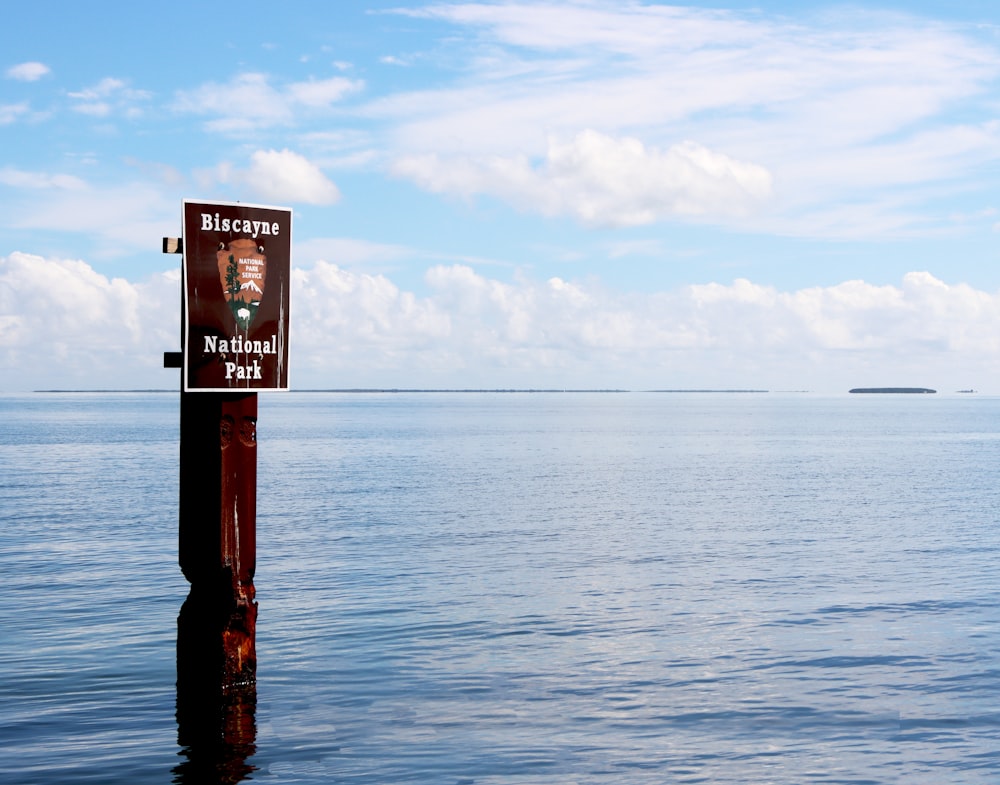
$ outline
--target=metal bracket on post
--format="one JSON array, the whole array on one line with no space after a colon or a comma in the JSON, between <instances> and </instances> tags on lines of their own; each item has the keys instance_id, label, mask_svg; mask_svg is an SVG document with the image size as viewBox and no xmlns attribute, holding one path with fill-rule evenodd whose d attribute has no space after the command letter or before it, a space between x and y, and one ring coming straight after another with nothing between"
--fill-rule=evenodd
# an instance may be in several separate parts
<instances>
[{"instance_id":1,"label":"metal bracket on post","mask_svg":"<svg viewBox=\"0 0 1000 785\"><path fill-rule=\"evenodd\" d=\"M166 369L179 369L183 367L183 353L179 352L165 351L163 355L163 367ZM182 238L176 238L164 237L162 240L162 252L166 254L183 254L183 243Z\"/></svg>"}]
</instances>

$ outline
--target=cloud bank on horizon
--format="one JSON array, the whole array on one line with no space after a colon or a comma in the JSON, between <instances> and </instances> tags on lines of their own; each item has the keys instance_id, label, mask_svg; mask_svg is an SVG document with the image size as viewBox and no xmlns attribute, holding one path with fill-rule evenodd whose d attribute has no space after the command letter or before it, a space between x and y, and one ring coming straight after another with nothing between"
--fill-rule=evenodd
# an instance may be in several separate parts
<instances>
[{"instance_id":1,"label":"cloud bank on horizon","mask_svg":"<svg viewBox=\"0 0 1000 785\"><path fill-rule=\"evenodd\" d=\"M1000 293L987 294L964 284L949 285L927 273L908 273L899 286L877 286L858 280L788 292L738 279L730 284L691 284L668 292L628 293L610 291L596 282L573 283L562 279L499 281L462 264L436 265L425 271L426 295L404 290L383 274L353 272L324 261L294 271L293 363L300 388L598 388L602 386L636 390L746 386L801 391L803 379L822 389L833 389L845 376L859 380L859 386L879 386L887 374L909 380L927 377L929 365L955 376L1000 353ZM0 259L0 325L5 337L0 364L28 375L35 389L101 389L100 379L116 378L124 361L135 387L163 386L162 347L173 347L179 330L180 273L173 269L136 282L102 276L85 263L16 253Z\"/></svg>"},{"instance_id":2,"label":"cloud bank on horizon","mask_svg":"<svg viewBox=\"0 0 1000 785\"><path fill-rule=\"evenodd\" d=\"M319 3L295 4L265 29L251 22L266 6L253 2L236 17L184 2L168 13L150 9L124 13L105 25L72 8L64 26L93 50L50 36L18 36L42 10L21 7L4 35L0 133L7 137L0 169L0 364L6 389L172 387L159 358L178 346L180 282L176 259L157 255L160 238L177 234L183 197L293 206L292 382L295 387L495 387L626 388L738 387L831 390L890 384L1000 389L1000 278L998 230L1000 25L956 5L925 3L918 14L870 7L764 2L759 8L570 1L374 3L334 11ZM166 69L135 41L142 30L178 16L200 19Z\"/></svg>"}]
</instances>

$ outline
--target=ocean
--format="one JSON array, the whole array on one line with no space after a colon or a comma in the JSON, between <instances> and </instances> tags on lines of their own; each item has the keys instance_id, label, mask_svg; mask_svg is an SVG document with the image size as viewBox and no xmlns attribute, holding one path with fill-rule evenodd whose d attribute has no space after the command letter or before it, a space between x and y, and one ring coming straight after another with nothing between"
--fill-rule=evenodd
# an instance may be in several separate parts
<instances>
[{"instance_id":1,"label":"ocean","mask_svg":"<svg viewBox=\"0 0 1000 785\"><path fill-rule=\"evenodd\" d=\"M178 397L176 393L67 393L0 396L0 784L221 782L468 785L752 783L997 783L1000 772L1000 398L980 395L833 395L775 393L313 393L261 393L258 432L257 690L255 708L239 745L219 742L208 754L180 741L175 702L177 615L189 588L177 565Z\"/></svg>"}]
</instances>

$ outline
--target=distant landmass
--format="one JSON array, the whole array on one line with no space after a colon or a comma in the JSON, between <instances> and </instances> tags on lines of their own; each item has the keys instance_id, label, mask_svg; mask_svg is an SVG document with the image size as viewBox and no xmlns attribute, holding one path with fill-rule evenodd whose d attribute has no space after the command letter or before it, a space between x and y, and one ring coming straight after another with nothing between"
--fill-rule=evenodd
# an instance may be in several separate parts
<instances>
[{"instance_id":1,"label":"distant landmass","mask_svg":"<svg viewBox=\"0 0 1000 785\"><path fill-rule=\"evenodd\" d=\"M297 393L490 393L625 393L631 391L622 389L556 389L510 388L497 389L481 388L465 388L459 389L445 388L304 388L292 390ZM37 393L170 393L178 393L176 389L40 389L32 392Z\"/></svg>"},{"instance_id":2,"label":"distant landmass","mask_svg":"<svg viewBox=\"0 0 1000 785\"><path fill-rule=\"evenodd\" d=\"M931 394L936 393L936 390L928 388L912 387L882 387L878 388L854 388L848 391L853 394L863 394L867 393L882 394Z\"/></svg>"},{"instance_id":3,"label":"distant landmass","mask_svg":"<svg viewBox=\"0 0 1000 785\"><path fill-rule=\"evenodd\" d=\"M748 389L656 389L649 392L660 393L765 393L769 392L768 390Z\"/></svg>"},{"instance_id":4,"label":"distant landmass","mask_svg":"<svg viewBox=\"0 0 1000 785\"><path fill-rule=\"evenodd\" d=\"M543 393L622 393L630 391L619 389L546 389L524 388L376 388L336 388L324 389L308 389L296 390L296 392L319 393L385 393L389 394L404 393Z\"/></svg>"},{"instance_id":5,"label":"distant landmass","mask_svg":"<svg viewBox=\"0 0 1000 785\"><path fill-rule=\"evenodd\" d=\"M144 393L178 393L178 388L170 389L153 388L145 389L119 388L98 388L96 389L40 389L31 391L35 394L66 394L70 393L75 394L85 393L96 394L108 394L123 393L127 394Z\"/></svg>"}]
</instances>

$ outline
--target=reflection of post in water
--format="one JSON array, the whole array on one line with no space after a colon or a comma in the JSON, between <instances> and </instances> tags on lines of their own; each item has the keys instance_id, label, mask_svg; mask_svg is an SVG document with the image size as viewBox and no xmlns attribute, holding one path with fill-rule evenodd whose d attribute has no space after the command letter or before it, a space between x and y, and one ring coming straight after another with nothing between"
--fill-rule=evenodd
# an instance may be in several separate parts
<instances>
[{"instance_id":1,"label":"reflection of post in water","mask_svg":"<svg viewBox=\"0 0 1000 785\"><path fill-rule=\"evenodd\" d=\"M177 768L178 782L237 782L253 770L245 761L255 750L256 661L255 638L257 607L254 597L257 394L253 393L181 393L180 519L179 562L192 587L178 618L177 661L177 715L180 743L189 760Z\"/></svg>"},{"instance_id":2,"label":"reflection of post in water","mask_svg":"<svg viewBox=\"0 0 1000 785\"><path fill-rule=\"evenodd\" d=\"M216 654L220 654L217 635L206 641L205 634L208 630L196 601L189 596L181 610L178 628L178 661L177 706L178 740L184 760L174 770L176 785L209 785L213 783L236 783L250 776L255 767L247 761L256 751L256 684L252 682L226 686L219 677L223 658L206 656L205 645L215 644Z\"/></svg>"}]
</instances>

